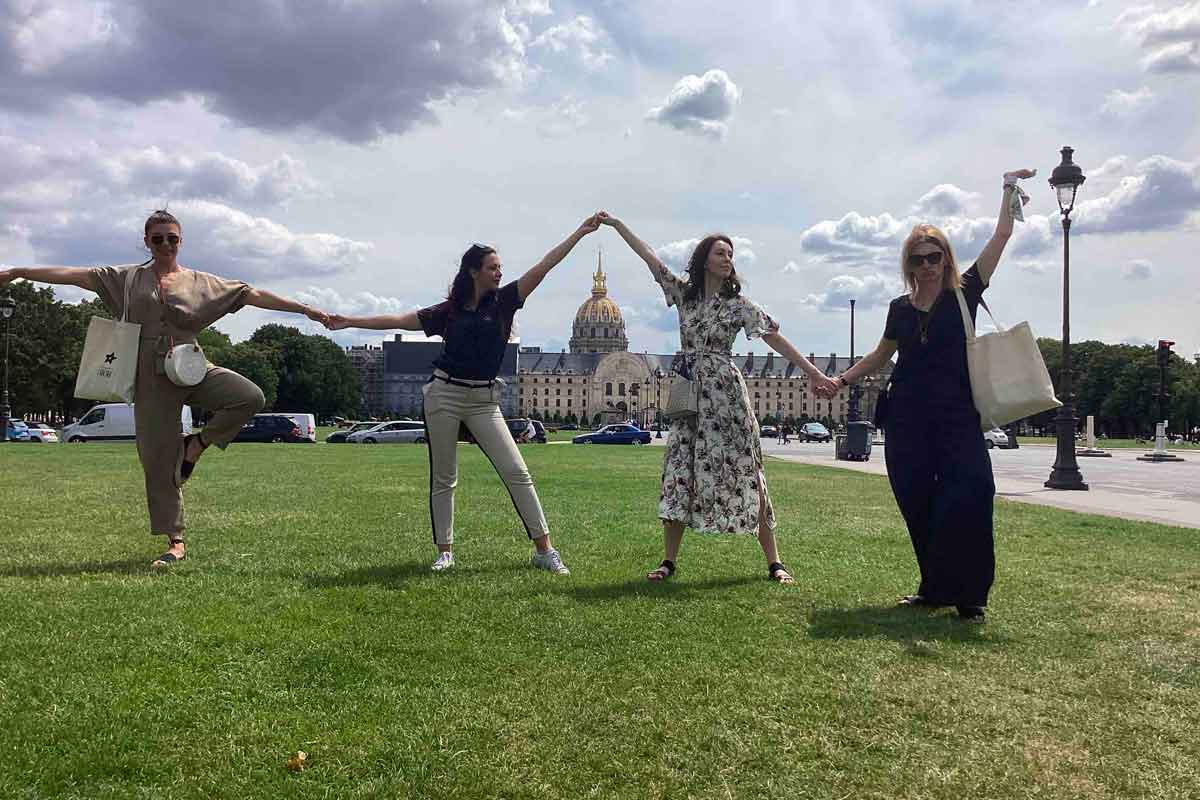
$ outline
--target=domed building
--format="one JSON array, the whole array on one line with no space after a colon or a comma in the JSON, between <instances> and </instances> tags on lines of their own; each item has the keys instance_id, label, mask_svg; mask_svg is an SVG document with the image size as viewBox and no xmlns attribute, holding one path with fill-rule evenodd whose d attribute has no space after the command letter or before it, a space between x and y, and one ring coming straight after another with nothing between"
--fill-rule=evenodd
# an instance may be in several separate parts
<instances>
[{"instance_id":1,"label":"domed building","mask_svg":"<svg viewBox=\"0 0 1200 800\"><path fill-rule=\"evenodd\" d=\"M624 352L628 350L628 341L622 316L617 304L607 296L606 278L602 268L602 254L598 253L597 269L593 276L593 285L591 295L578 309L573 325L569 346L571 353L597 353Z\"/></svg>"}]
</instances>

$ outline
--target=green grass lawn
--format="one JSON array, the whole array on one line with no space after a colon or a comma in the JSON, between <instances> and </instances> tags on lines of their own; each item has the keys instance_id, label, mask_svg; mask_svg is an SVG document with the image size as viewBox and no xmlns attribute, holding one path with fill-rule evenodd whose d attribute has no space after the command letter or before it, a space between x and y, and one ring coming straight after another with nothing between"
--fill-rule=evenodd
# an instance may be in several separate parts
<instances>
[{"instance_id":1,"label":"green grass lawn","mask_svg":"<svg viewBox=\"0 0 1200 800\"><path fill-rule=\"evenodd\" d=\"M243 445L206 456L188 490L190 558L166 574L146 568L162 544L146 535L142 480L132 445L0 446L0 798L1197 798L1200 792L1200 532L1000 502L997 515L999 575L986 627L963 626L952 615L894 609L892 601L915 585L911 549L883 477L776 462L767 465L783 556L798 578L795 587L772 585L754 539L688 534L675 580L654 586L641 577L662 555L655 513L661 449L524 446L555 536L573 576L561 578L527 568L528 545L505 490L478 451L462 447L455 571L431 575L425 450L419 447ZM290 774L284 763L298 749L309 753L308 769Z\"/></svg>"},{"instance_id":2,"label":"green grass lawn","mask_svg":"<svg viewBox=\"0 0 1200 800\"><path fill-rule=\"evenodd\" d=\"M1150 451L1155 447L1153 438L1140 442L1134 439L1111 438L1109 439L1096 439L1096 447L1103 449L1136 449ZM1037 444L1054 445L1058 442L1054 436L1019 436L1018 440L1020 444ZM1168 442L1167 449L1192 450L1198 450L1200 446L1186 442L1172 443ZM1086 448L1086 441L1077 441L1077 448Z\"/></svg>"}]
</instances>

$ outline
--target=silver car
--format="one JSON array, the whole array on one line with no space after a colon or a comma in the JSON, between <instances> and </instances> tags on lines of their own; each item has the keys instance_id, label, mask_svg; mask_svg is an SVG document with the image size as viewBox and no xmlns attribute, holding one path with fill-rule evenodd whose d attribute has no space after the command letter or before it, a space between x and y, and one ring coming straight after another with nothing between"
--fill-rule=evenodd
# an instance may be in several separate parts
<instances>
[{"instance_id":1,"label":"silver car","mask_svg":"<svg viewBox=\"0 0 1200 800\"><path fill-rule=\"evenodd\" d=\"M347 436L347 443L375 444L380 443L415 443L422 444L427 441L427 435L424 423L420 421L390 421L380 423L366 430L358 431Z\"/></svg>"}]
</instances>

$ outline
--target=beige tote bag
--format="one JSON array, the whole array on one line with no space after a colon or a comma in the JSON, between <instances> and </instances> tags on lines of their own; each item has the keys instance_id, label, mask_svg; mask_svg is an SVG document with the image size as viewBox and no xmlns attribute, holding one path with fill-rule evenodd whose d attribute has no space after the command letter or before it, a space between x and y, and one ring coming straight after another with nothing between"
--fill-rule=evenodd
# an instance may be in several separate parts
<instances>
[{"instance_id":1,"label":"beige tote bag","mask_svg":"<svg viewBox=\"0 0 1200 800\"><path fill-rule=\"evenodd\" d=\"M1052 382L1029 324L1024 321L1008 329L1001 328L986 303L980 301L997 328L996 332L978 336L962 291L955 289L966 334L967 361L974 404L980 415L982 430L988 430L1063 405L1055 396Z\"/></svg>"},{"instance_id":2,"label":"beige tote bag","mask_svg":"<svg viewBox=\"0 0 1200 800\"><path fill-rule=\"evenodd\" d=\"M123 313L120 321L94 316L90 320L82 355L74 394L76 398L110 402L133 403L141 325L127 322L132 282L139 268L131 268L125 276Z\"/></svg>"}]
</instances>

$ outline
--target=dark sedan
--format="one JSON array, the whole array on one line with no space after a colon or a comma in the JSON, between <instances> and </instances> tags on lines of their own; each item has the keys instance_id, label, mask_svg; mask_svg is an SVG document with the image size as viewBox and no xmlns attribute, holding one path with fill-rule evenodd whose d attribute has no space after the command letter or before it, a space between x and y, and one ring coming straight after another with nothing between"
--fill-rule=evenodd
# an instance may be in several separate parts
<instances>
[{"instance_id":1,"label":"dark sedan","mask_svg":"<svg viewBox=\"0 0 1200 800\"><path fill-rule=\"evenodd\" d=\"M650 433L628 424L614 424L605 426L594 432L577 436L572 439L573 444L649 444L651 437Z\"/></svg>"},{"instance_id":2,"label":"dark sedan","mask_svg":"<svg viewBox=\"0 0 1200 800\"><path fill-rule=\"evenodd\" d=\"M259 414L254 417L238 432L233 441L238 443L253 442L293 443L310 441L302 435L298 426L288 417L282 415L268 414Z\"/></svg>"}]
</instances>

